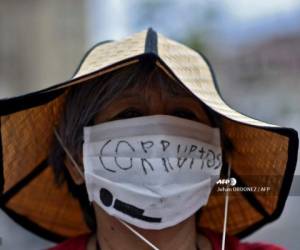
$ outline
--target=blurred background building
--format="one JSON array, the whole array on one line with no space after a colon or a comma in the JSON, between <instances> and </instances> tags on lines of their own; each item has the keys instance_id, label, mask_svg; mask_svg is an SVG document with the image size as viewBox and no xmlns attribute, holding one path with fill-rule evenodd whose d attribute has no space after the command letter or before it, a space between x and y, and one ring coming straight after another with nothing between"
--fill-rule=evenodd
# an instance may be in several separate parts
<instances>
[{"instance_id":1,"label":"blurred background building","mask_svg":"<svg viewBox=\"0 0 300 250\"><path fill-rule=\"evenodd\" d=\"M189 0L185 1L175 0L158 1L154 0L56 0L49 1L41 0L19 1L15 0L0 0L0 98L19 95L65 81L70 78L85 52L98 41L120 38L151 26L158 31L184 43L204 53L213 65L221 92L227 103L236 109L253 117L277 124L296 128L299 132L300 124L300 69L300 2L296 0L243 0L237 1L227 0L211 1ZM280 219L244 240L253 241L261 240L278 243L289 249L297 249L300 244L299 234L300 222L298 211L300 204L300 197L291 195L288 199L285 209ZM29 233L9 219L4 213L0 211L0 235L2 242L0 249L41 249L54 244ZM299 175L300 171L299 166L295 173Z\"/></svg>"}]
</instances>

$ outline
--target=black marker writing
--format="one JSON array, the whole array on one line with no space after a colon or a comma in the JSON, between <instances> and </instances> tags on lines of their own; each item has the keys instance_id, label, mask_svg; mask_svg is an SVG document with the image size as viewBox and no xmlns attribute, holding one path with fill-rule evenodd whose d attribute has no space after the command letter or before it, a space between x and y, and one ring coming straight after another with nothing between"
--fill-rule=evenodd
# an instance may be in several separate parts
<instances>
[{"instance_id":1,"label":"black marker writing","mask_svg":"<svg viewBox=\"0 0 300 250\"><path fill-rule=\"evenodd\" d=\"M144 141L146 142L142 141L141 140L141 145L144 152L147 153L148 153L147 149L148 151L154 144L154 142L152 141Z\"/></svg>"},{"instance_id":2,"label":"black marker writing","mask_svg":"<svg viewBox=\"0 0 300 250\"><path fill-rule=\"evenodd\" d=\"M166 159L164 158L162 158L162 161L166 172L169 172L169 170L167 166Z\"/></svg>"},{"instance_id":3,"label":"black marker writing","mask_svg":"<svg viewBox=\"0 0 300 250\"><path fill-rule=\"evenodd\" d=\"M129 158L129 164L126 168L126 166L121 166L118 161L118 158L116 157L114 157L114 161L115 163L120 169L127 170L131 168L132 168L133 164L132 162L132 158Z\"/></svg>"},{"instance_id":4,"label":"black marker writing","mask_svg":"<svg viewBox=\"0 0 300 250\"><path fill-rule=\"evenodd\" d=\"M197 147L198 146L192 145L191 145L189 153L190 154L195 151L196 151Z\"/></svg>"},{"instance_id":5,"label":"black marker writing","mask_svg":"<svg viewBox=\"0 0 300 250\"><path fill-rule=\"evenodd\" d=\"M161 218L145 216L143 214L145 210L137 207L128 203L122 201L118 199L115 200L114 205L113 202L113 197L112 193L108 190L104 188L100 188L100 199L104 206L109 207L113 204L113 208L120 212L121 212L134 218L153 223L157 223L161 222Z\"/></svg>"},{"instance_id":6,"label":"black marker writing","mask_svg":"<svg viewBox=\"0 0 300 250\"><path fill-rule=\"evenodd\" d=\"M117 155L119 152L119 148L121 144L125 144L126 145L134 152L135 152L135 149L133 147L128 141L124 140L119 140L121 141L118 141L115 151Z\"/></svg>"},{"instance_id":7,"label":"black marker writing","mask_svg":"<svg viewBox=\"0 0 300 250\"><path fill-rule=\"evenodd\" d=\"M164 153L169 146L170 144L170 142L165 140L161 140L161 144L163 148L163 151Z\"/></svg>"},{"instance_id":8,"label":"black marker writing","mask_svg":"<svg viewBox=\"0 0 300 250\"><path fill-rule=\"evenodd\" d=\"M215 158L216 160L215 153L211 150L209 148L206 156L207 162L207 167L209 168L214 167L215 163Z\"/></svg>"},{"instance_id":9,"label":"black marker writing","mask_svg":"<svg viewBox=\"0 0 300 250\"><path fill-rule=\"evenodd\" d=\"M218 164L213 168L216 169L217 169L221 167L222 165L222 154L218 154L216 158L217 158L218 162Z\"/></svg>"},{"instance_id":10,"label":"black marker writing","mask_svg":"<svg viewBox=\"0 0 300 250\"><path fill-rule=\"evenodd\" d=\"M183 166L187 159L188 158L185 158L181 159L183 158L178 158L177 161L177 166L180 168Z\"/></svg>"},{"instance_id":11,"label":"black marker writing","mask_svg":"<svg viewBox=\"0 0 300 250\"><path fill-rule=\"evenodd\" d=\"M189 168L192 169L192 167L194 163L194 158L192 158L190 164Z\"/></svg>"},{"instance_id":12,"label":"black marker writing","mask_svg":"<svg viewBox=\"0 0 300 250\"><path fill-rule=\"evenodd\" d=\"M185 164L190 169L197 167L199 169L209 168L214 169L219 169L222 165L222 154L205 145L201 145L174 143L172 141L164 140L142 140L139 142L131 142L131 140L122 139L120 140L107 140L101 147L99 151L99 159L102 167L107 171L115 173L119 170L126 171L134 168L138 168L146 175L154 171L161 171L163 167L166 173L170 173L174 170L184 168ZM155 163L159 162L158 166L152 164L151 158L155 158L159 161L154 161ZM170 153L170 156L164 156L165 152ZM107 156L104 155L107 150Z\"/></svg>"},{"instance_id":13,"label":"black marker writing","mask_svg":"<svg viewBox=\"0 0 300 250\"><path fill-rule=\"evenodd\" d=\"M103 152L105 147L112 141L110 140L108 140L108 141L104 143L104 144L101 148L100 150L99 157L100 162L104 169L105 169L111 172L116 172L116 170L113 170L106 167L102 159Z\"/></svg>"},{"instance_id":14,"label":"black marker writing","mask_svg":"<svg viewBox=\"0 0 300 250\"><path fill-rule=\"evenodd\" d=\"M203 156L205 152L203 148L202 146L200 150L197 151L200 153L200 159L203 159Z\"/></svg>"},{"instance_id":15,"label":"black marker writing","mask_svg":"<svg viewBox=\"0 0 300 250\"><path fill-rule=\"evenodd\" d=\"M147 159L141 158L141 162L143 169L144 173L147 174L146 164L147 166L148 164L148 168L149 166L151 170L154 171L153 167L149 161Z\"/></svg>"}]
</instances>

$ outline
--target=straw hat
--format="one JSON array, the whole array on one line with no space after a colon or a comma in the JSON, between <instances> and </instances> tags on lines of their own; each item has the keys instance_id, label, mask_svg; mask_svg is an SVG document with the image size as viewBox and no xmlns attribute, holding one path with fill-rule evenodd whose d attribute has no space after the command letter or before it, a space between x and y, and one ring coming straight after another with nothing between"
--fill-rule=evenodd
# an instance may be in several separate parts
<instances>
[{"instance_id":1,"label":"straw hat","mask_svg":"<svg viewBox=\"0 0 300 250\"><path fill-rule=\"evenodd\" d=\"M0 161L0 206L10 217L29 230L50 240L59 240L88 232L79 204L69 193L66 184L61 189L54 185L54 176L52 168L47 162L49 149L53 136L53 128L58 122L63 106L66 90L74 85L137 62L147 55L156 59L156 64L172 77L182 84L210 109L220 115L223 126L223 135L231 141L233 148L231 155L231 175L241 184L248 186L258 186L275 188L277 192L273 195L267 195L257 192L236 192L230 198L228 216L228 233L242 237L251 233L265 224L278 218L283 210L291 185L297 160L298 140L297 132L290 128L285 128L270 124L251 118L236 111L229 107L223 100L216 85L216 80L210 66L204 57L195 51L156 32L151 28L122 40L97 44L86 55L72 79L49 88L17 97L0 100L1 130ZM224 207L224 193L220 196L215 188L197 221L199 226L206 227L217 232L222 232ZM252 176L268 176L270 175L278 178L248 178Z\"/></svg>"}]
</instances>

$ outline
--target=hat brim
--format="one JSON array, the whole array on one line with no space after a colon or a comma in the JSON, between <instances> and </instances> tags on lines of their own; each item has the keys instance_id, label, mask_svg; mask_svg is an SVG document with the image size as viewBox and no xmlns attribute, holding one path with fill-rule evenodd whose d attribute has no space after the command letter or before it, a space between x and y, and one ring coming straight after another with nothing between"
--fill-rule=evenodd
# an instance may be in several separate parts
<instances>
[{"instance_id":1,"label":"hat brim","mask_svg":"<svg viewBox=\"0 0 300 250\"><path fill-rule=\"evenodd\" d=\"M55 186L52 168L47 161L49 150L53 136L53 127L58 123L67 90L77 84L84 84L89 80L142 60L152 60L170 76L187 89L205 105L221 118L223 135L230 140L233 146L231 157L232 176L245 186L271 186L277 190L276 194L270 195L248 192L236 192L230 199L229 204L227 229L229 234L244 237L266 224L278 218L282 212L290 189L296 165L298 148L298 136L296 131L290 128L281 127L254 119L235 110L225 103L218 90L216 78L210 65L204 56L181 44L167 38L150 29L136 34L122 41L97 44L86 55L72 79L49 88L17 97L0 100L1 129L0 162L0 207L12 218L24 227L45 238L56 241L75 236L89 231L85 224L79 204L69 193L66 185L59 187ZM208 228L217 232L222 232L223 225L224 197L214 189L197 222L199 226ZM271 178L249 178L250 176L276 176L276 182Z\"/></svg>"}]
</instances>

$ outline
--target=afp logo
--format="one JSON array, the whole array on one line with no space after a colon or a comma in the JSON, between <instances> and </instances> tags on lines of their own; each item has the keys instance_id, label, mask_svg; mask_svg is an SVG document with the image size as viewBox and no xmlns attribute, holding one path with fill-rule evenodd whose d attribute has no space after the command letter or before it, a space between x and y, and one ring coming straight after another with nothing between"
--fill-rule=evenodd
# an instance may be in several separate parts
<instances>
[{"instance_id":1,"label":"afp logo","mask_svg":"<svg viewBox=\"0 0 300 250\"><path fill-rule=\"evenodd\" d=\"M227 185L234 186L238 183L237 182L236 178L232 177L228 179L219 179L216 183L216 184L221 185Z\"/></svg>"}]
</instances>

